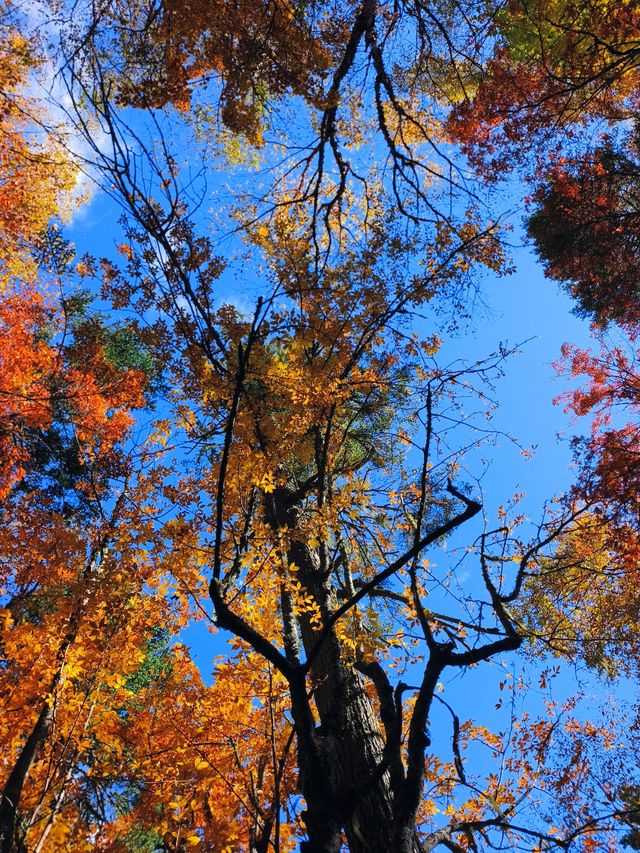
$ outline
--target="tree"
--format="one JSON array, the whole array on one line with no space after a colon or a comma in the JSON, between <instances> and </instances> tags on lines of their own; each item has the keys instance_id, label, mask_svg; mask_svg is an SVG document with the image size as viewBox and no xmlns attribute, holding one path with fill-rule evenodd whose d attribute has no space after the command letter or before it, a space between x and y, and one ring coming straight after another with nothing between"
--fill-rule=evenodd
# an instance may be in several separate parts
<instances>
[{"instance_id":1,"label":"tree","mask_svg":"<svg viewBox=\"0 0 640 853\"><path fill-rule=\"evenodd\" d=\"M113 572L108 572L107 550L114 547L112 528L123 507L120 499L110 512L104 505L110 480L126 477L126 463L120 447L131 425L131 408L141 405L145 376L138 370L115 365L95 323L74 321L71 302L62 300L62 309L34 292L36 281L21 279L2 296L3 339L2 376L4 440L8 449L3 474L3 503L0 510L2 547L3 611L2 651L4 663L1 688L4 710L13 723L5 730L3 788L0 809L0 837L3 850L14 849L15 832L26 832L22 796L27 777L32 776L31 802L39 795L38 811L47 795L56 798L55 783L64 776L86 713L91 717L92 679L82 684L83 660L95 667L107 648L116 649L115 626L108 623L104 594L116 603ZM40 750L54 726L55 730L48 770ZM132 590L120 581L118 596L131 596ZM39 760L38 772L48 774L34 781L32 770ZM21 826L15 825L20 806ZM127 638L121 631L116 640Z\"/></svg>"},{"instance_id":2,"label":"tree","mask_svg":"<svg viewBox=\"0 0 640 853\"><path fill-rule=\"evenodd\" d=\"M637 195L638 165L634 157L636 145L633 135L626 143L627 152L609 140L579 161L556 166L534 195L535 208L528 221L528 229L549 276L566 284L579 303L580 310L600 324L614 321L632 328L638 323L637 273L638 251L637 229L638 225Z\"/></svg>"},{"instance_id":3,"label":"tree","mask_svg":"<svg viewBox=\"0 0 640 853\"><path fill-rule=\"evenodd\" d=\"M571 137L595 121L613 124L633 118L637 108L638 86L638 11L633 4L620 4L613 10L599 0L576 5L562 0L536 0L532 3L514 0L494 10L492 21L493 45L476 67L475 88L465 92L449 117L448 128L476 164L487 166L487 177L504 174L507 164L530 159L532 153L547 162L549 151L555 152L564 145L563 135Z\"/></svg>"},{"instance_id":4,"label":"tree","mask_svg":"<svg viewBox=\"0 0 640 853\"><path fill-rule=\"evenodd\" d=\"M149 596L143 594L144 567L132 562L131 538L117 567L114 563L120 540L125 534L122 494L110 504L114 481L128 476L124 444L132 423L132 409L142 406L147 375L121 351L130 333L125 328L109 329L88 313L85 296L68 293L72 252L50 220L61 213L78 174L53 137L33 140L37 123L45 117L21 91L28 73L39 64L36 46L8 25L2 30L1 64L3 106L0 141L2 215L0 247L0 386L2 465L0 472L0 538L2 542L2 611L0 692L3 712L2 757L0 812L0 849L57 849L68 842L82 809L71 804L82 788L78 779L89 766L114 766L113 756L103 757L110 740L105 734L118 718L117 690L138 662L159 615L149 609ZM127 625L109 615L108 608L123 609L126 603Z\"/></svg>"},{"instance_id":5,"label":"tree","mask_svg":"<svg viewBox=\"0 0 640 853\"><path fill-rule=\"evenodd\" d=\"M163 236L174 255L170 269L152 265L150 237L142 231L130 232L127 269L111 280L110 291L121 305L140 299L142 282L156 281L170 315L164 331L173 341L172 387L176 390L189 437L201 440L202 478L181 481L179 508L197 532L213 576L209 587L217 623L270 663L288 685L310 849L338 849L343 825L351 849L413 849L423 775L426 719L439 676L445 666L464 666L520 644L496 593L496 605L504 621L502 638L459 652L430 625L420 600L419 559L425 548L478 513L480 506L450 484L445 492L429 478L432 402L448 388L445 376L430 391L431 375L421 366L415 342L390 324L402 310L460 273L452 259L437 264L435 247L432 275L404 282L375 248L391 238L383 209L368 240L341 253L335 267L326 266L320 280L315 277L313 239L295 238L284 215L268 238L258 230L254 238L272 258L274 280L269 298L258 302L253 319L243 319L228 306L212 311L206 242L194 240L186 222ZM375 653L379 630L357 606L406 566L409 576L395 596L427 633L431 656L411 719L409 766L405 774L401 753L400 688L396 698ZM384 482L390 443L397 440L394 413L399 407L417 421L424 445L421 472L395 488L391 503ZM197 290L184 287L196 244L204 271ZM490 264L494 262L492 238L474 239L468 249ZM430 521L426 495L434 490L441 509ZM381 333L393 335L395 354L382 347ZM370 680L377 693L374 703L360 671ZM364 527L359 518L371 516L376 519ZM427 343L422 359L435 345Z\"/></svg>"}]
</instances>

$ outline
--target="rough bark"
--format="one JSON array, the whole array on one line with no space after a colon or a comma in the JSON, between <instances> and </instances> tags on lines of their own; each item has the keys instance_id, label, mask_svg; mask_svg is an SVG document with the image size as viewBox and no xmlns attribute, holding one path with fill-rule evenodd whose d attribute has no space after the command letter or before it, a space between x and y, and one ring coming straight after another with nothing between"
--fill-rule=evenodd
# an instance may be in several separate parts
<instances>
[{"instance_id":1,"label":"rough bark","mask_svg":"<svg viewBox=\"0 0 640 853\"><path fill-rule=\"evenodd\" d=\"M388 771L382 769L385 753L385 742L362 676L343 657L338 639L333 631L324 639L315 656L308 677L321 725L312 735L313 745L297 731L302 793L307 801L305 820L309 834L306 851L339 851L339 836L332 827L343 828L351 853L387 853L392 849L393 799ZM339 606L330 579L323 573L317 552L295 538L293 531L287 558L298 567L297 576L303 588L312 595L320 610L324 624ZM268 515L274 527L288 527L294 531L299 509L292 505L286 490L282 489L275 494ZM302 614L299 621L304 649L309 656L316 647L319 631Z\"/></svg>"},{"instance_id":2,"label":"rough bark","mask_svg":"<svg viewBox=\"0 0 640 853\"><path fill-rule=\"evenodd\" d=\"M6 783L0 801L0 853L13 853L16 849L16 823L19 803L25 782L41 745L44 741L50 727L53 711L53 706L45 702L31 731L14 765Z\"/></svg>"}]
</instances>

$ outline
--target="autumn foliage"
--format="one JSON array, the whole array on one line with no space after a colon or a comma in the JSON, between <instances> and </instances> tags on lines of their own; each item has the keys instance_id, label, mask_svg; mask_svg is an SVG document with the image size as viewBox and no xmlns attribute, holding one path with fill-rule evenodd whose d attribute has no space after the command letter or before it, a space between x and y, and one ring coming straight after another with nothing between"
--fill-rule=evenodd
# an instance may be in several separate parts
<instances>
[{"instance_id":1,"label":"autumn foliage","mask_svg":"<svg viewBox=\"0 0 640 853\"><path fill-rule=\"evenodd\" d=\"M634 328L638 320L638 231L638 209L636 197L638 186L638 164L624 150L616 149L610 141L576 164L557 165L534 196L535 209L529 220L528 228L549 276L568 285L583 311L602 325L612 320ZM628 147L634 148L632 139Z\"/></svg>"},{"instance_id":2,"label":"autumn foliage","mask_svg":"<svg viewBox=\"0 0 640 853\"><path fill-rule=\"evenodd\" d=\"M638 676L639 438L637 145L624 122L637 106L638 12L634 3L591 3L423 4L176 3L120 0L58 10L40 26L14 6L3 5L0 40L0 851L286 851L376 853L448 850L614 851L637 840L637 746L625 738L639 723L607 707L597 719L567 673L577 665L598 685ZM600 327L619 323L628 339L595 353L567 344L558 365L568 389L560 399L574 418L589 418L588 436L573 440L575 484L542 507L519 508L522 496L482 506L477 451L499 437L491 423L496 385L513 352L506 345L471 365L439 355L463 324L481 273L501 274L511 269L500 218L482 194L516 164L528 173L529 234L550 278L561 281ZM83 174L96 184L93 210L110 226L97 251L68 243L65 220L84 201ZM35 97L40 74L62 87L47 105ZM483 689L466 705L458 688L462 679ZM595 121L609 125L594 147L587 141Z\"/></svg>"},{"instance_id":3,"label":"autumn foliage","mask_svg":"<svg viewBox=\"0 0 640 853\"><path fill-rule=\"evenodd\" d=\"M500 157L507 151L512 162L530 157L532 150L543 158L564 142L557 130L570 137L594 120L614 123L632 118L637 110L638 86L638 7L631 1L612 5L595 0L571 4L563 0L534 0L533 4L514 0L496 9L488 29L493 37L493 46L489 57L474 68L475 85L452 111L448 121L448 129L478 165L486 164L489 173L500 174L506 161Z\"/></svg>"}]
</instances>

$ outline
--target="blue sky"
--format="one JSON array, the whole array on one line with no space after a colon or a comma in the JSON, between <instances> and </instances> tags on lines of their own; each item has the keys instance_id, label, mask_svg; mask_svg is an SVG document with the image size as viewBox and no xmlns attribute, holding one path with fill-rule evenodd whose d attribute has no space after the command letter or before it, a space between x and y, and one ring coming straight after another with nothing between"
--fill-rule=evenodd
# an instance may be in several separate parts
<instances>
[{"instance_id":1,"label":"blue sky","mask_svg":"<svg viewBox=\"0 0 640 853\"><path fill-rule=\"evenodd\" d=\"M505 502L505 489L511 481L526 492L526 505L532 513L547 499L566 488L571 483L569 438L576 432L588 431L588 422L574 420L553 400L566 389L568 380L558 374L552 364L559 359L562 344L567 341L585 347L594 345L589 323L572 313L573 302L556 282L545 279L543 272L531 250L523 246L512 253L517 271L506 277L488 276L480 284L481 301L466 334L445 341L438 358L458 357L472 362L494 352L499 342L508 347L524 342L519 353L509 358L505 366L505 376L498 381L496 393L500 405L493 418L493 426L510 434L524 447L537 446L533 457L528 460L507 439L501 439L493 455L493 463L483 483L487 504Z\"/></svg>"}]
</instances>

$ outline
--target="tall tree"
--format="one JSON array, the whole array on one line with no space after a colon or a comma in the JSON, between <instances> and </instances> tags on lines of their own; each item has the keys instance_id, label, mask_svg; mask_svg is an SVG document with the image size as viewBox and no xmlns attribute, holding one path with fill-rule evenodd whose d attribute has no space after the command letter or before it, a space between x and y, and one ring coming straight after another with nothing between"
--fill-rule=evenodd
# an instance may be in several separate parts
<instances>
[{"instance_id":1,"label":"tall tree","mask_svg":"<svg viewBox=\"0 0 640 853\"><path fill-rule=\"evenodd\" d=\"M130 217L121 269L105 260L106 295L119 307L155 317L148 341L161 346L175 410L164 429L176 423L199 460L197 476L187 470L166 493L182 527L202 554L200 577L208 575L216 625L233 635L244 653L267 662L286 686L304 809L305 850L339 850L344 835L351 850L411 850L468 839L492 829L517 835L523 830L511 817L518 801L509 784L496 788L490 778L479 789L467 780L460 752L460 722L454 714L454 784L469 795L445 825L429 831L422 793L427 774L428 720L443 672L473 666L521 646L524 633L510 610L539 554L568 523L568 518L551 518L527 544L500 526L477 541L482 582L494 616L488 623L486 602L470 620L448 596L436 613L423 600L447 579L425 561L425 550L478 515L481 505L450 481L439 453L439 407L466 378L464 370L442 371L431 361L438 344L432 337L420 344L408 333L407 318L436 293L455 293L465 280L471 262L497 267L502 259L494 233L468 220L464 243L452 228L404 235L383 195L363 216L357 201L340 212L353 237L318 268L313 205L306 213L285 204L268 226L256 222L246 238L271 271L251 316L214 299L224 265L173 198L178 198L176 169L165 172L160 195L149 201L135 182L140 164L122 141L120 120L103 101L96 105L116 141L101 165L119 186ZM402 668L420 664L419 684L393 683L384 665L391 653ZM260 836L266 850L275 826L273 811L259 817ZM510 584L493 577L490 566L510 563L515 566ZM447 770L435 772L437 797L448 797ZM505 357L470 370L469 377L489 375ZM540 777L523 767L518 784L533 788ZM412 626L418 626L426 652L413 647ZM412 258L421 259L425 272L410 273ZM530 828L530 836L547 839L541 828ZM485 737L487 731L473 728L469 737ZM418 447L418 457L405 454L406 447ZM416 694L405 709L403 693ZM504 797L509 813L494 805Z\"/></svg>"}]
</instances>

